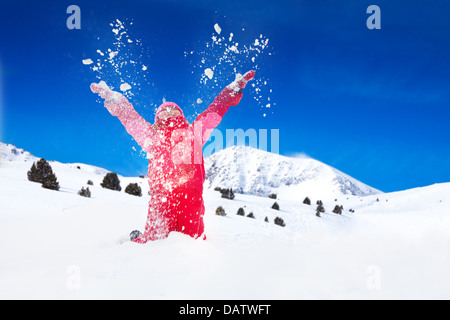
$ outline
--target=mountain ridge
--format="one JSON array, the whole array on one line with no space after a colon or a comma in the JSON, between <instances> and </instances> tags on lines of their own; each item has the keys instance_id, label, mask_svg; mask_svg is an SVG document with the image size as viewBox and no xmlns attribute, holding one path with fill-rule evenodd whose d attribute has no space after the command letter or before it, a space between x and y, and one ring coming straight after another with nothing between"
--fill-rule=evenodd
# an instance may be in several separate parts
<instances>
[{"instance_id":1,"label":"mountain ridge","mask_svg":"<svg viewBox=\"0 0 450 320\"><path fill-rule=\"evenodd\" d=\"M362 196L378 194L382 192L365 184L350 176L332 167L312 158L293 158L260 150L245 146L233 146L217 152L205 159L206 180L209 188L221 187L226 188L232 188L235 192L265 196L270 194L294 189L291 193L304 193L317 194L326 191L327 195L351 195Z\"/></svg>"}]
</instances>

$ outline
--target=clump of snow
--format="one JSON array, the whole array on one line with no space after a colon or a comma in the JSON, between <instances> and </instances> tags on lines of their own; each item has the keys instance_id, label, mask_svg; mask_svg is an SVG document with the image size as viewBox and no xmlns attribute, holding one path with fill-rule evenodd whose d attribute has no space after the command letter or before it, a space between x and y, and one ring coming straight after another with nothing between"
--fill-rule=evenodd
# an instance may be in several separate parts
<instances>
[{"instance_id":1,"label":"clump of snow","mask_svg":"<svg viewBox=\"0 0 450 320\"><path fill-rule=\"evenodd\" d=\"M200 104L203 103L202 99L198 98L197 98L196 102L198 103L196 104Z\"/></svg>"},{"instance_id":2,"label":"clump of snow","mask_svg":"<svg viewBox=\"0 0 450 320\"><path fill-rule=\"evenodd\" d=\"M120 90L124 92L125 91L130 90L132 88L128 83L124 83L120 85Z\"/></svg>"},{"instance_id":3,"label":"clump of snow","mask_svg":"<svg viewBox=\"0 0 450 320\"><path fill-rule=\"evenodd\" d=\"M109 59L113 59L118 53L118 51L113 51L109 52Z\"/></svg>"},{"instance_id":4,"label":"clump of snow","mask_svg":"<svg viewBox=\"0 0 450 320\"><path fill-rule=\"evenodd\" d=\"M214 26L214 28L218 35L219 33L219 36L222 30L220 26L216 23Z\"/></svg>"},{"instance_id":5,"label":"clump of snow","mask_svg":"<svg viewBox=\"0 0 450 320\"><path fill-rule=\"evenodd\" d=\"M212 79L214 75L214 73L212 69L210 68L206 68L204 71L205 75L210 79Z\"/></svg>"},{"instance_id":6,"label":"clump of snow","mask_svg":"<svg viewBox=\"0 0 450 320\"><path fill-rule=\"evenodd\" d=\"M88 65L93 64L93 61L89 58L87 59L83 59L82 62L84 65Z\"/></svg>"}]
</instances>

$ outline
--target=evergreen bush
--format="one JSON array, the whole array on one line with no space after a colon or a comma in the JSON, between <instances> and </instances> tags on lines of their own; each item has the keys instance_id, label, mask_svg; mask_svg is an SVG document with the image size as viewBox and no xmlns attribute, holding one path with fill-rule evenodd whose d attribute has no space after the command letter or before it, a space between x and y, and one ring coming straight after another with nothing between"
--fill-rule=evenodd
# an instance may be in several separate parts
<instances>
[{"instance_id":1,"label":"evergreen bush","mask_svg":"<svg viewBox=\"0 0 450 320\"><path fill-rule=\"evenodd\" d=\"M338 214L342 214L343 206L336 205L334 209L333 208L332 212Z\"/></svg>"},{"instance_id":2,"label":"evergreen bush","mask_svg":"<svg viewBox=\"0 0 450 320\"><path fill-rule=\"evenodd\" d=\"M51 173L45 176L43 181L42 183L42 187L47 189L54 190L58 191L60 187L55 174L52 171Z\"/></svg>"},{"instance_id":3,"label":"evergreen bush","mask_svg":"<svg viewBox=\"0 0 450 320\"><path fill-rule=\"evenodd\" d=\"M282 226L280 227L285 227L285 224L283 219L279 217L277 217L274 219L274 223L277 225Z\"/></svg>"},{"instance_id":4,"label":"evergreen bush","mask_svg":"<svg viewBox=\"0 0 450 320\"><path fill-rule=\"evenodd\" d=\"M89 198L91 197L91 193L88 186L86 189L83 186L79 192L78 190L78 195L85 197L89 197Z\"/></svg>"},{"instance_id":5,"label":"evergreen bush","mask_svg":"<svg viewBox=\"0 0 450 320\"><path fill-rule=\"evenodd\" d=\"M27 173L28 180L31 181L36 182L43 183L44 179L50 174L53 173L52 169L49 163L43 158L36 162L38 163L33 163L33 164L31 168Z\"/></svg>"},{"instance_id":6,"label":"evergreen bush","mask_svg":"<svg viewBox=\"0 0 450 320\"><path fill-rule=\"evenodd\" d=\"M102 183L100 185L104 188L112 190L121 191L120 181L116 173L110 172L111 173L107 173L104 178Z\"/></svg>"},{"instance_id":7,"label":"evergreen bush","mask_svg":"<svg viewBox=\"0 0 450 320\"><path fill-rule=\"evenodd\" d=\"M219 206L216 210L216 215L225 216L226 216L226 214L224 208L221 206Z\"/></svg>"},{"instance_id":8,"label":"evergreen bush","mask_svg":"<svg viewBox=\"0 0 450 320\"><path fill-rule=\"evenodd\" d=\"M223 198L224 198L232 200L236 197L235 196L232 188L230 189L221 189L221 191L220 191L222 195L220 196Z\"/></svg>"},{"instance_id":9,"label":"evergreen bush","mask_svg":"<svg viewBox=\"0 0 450 320\"><path fill-rule=\"evenodd\" d=\"M131 183L125 188L125 192L132 195L141 197L142 195L142 191L140 187L137 183Z\"/></svg>"}]
</instances>

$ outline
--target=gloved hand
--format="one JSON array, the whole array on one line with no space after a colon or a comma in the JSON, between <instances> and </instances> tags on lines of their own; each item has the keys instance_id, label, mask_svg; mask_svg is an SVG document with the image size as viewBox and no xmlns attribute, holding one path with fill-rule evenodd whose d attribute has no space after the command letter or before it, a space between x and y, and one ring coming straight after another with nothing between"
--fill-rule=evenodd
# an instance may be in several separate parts
<instances>
[{"instance_id":1,"label":"gloved hand","mask_svg":"<svg viewBox=\"0 0 450 320\"><path fill-rule=\"evenodd\" d=\"M221 98L225 100L229 106L236 106L240 101L243 95L242 91L246 86L248 81L252 80L256 72L252 70L245 73L242 77L241 73L236 75L236 79L223 90L220 94Z\"/></svg>"},{"instance_id":2,"label":"gloved hand","mask_svg":"<svg viewBox=\"0 0 450 320\"><path fill-rule=\"evenodd\" d=\"M104 105L113 116L117 116L124 108L126 103L129 103L127 99L119 92L112 91L104 81L100 81L98 84L92 83L90 87L93 93L98 93L101 97L101 98L105 99Z\"/></svg>"}]
</instances>

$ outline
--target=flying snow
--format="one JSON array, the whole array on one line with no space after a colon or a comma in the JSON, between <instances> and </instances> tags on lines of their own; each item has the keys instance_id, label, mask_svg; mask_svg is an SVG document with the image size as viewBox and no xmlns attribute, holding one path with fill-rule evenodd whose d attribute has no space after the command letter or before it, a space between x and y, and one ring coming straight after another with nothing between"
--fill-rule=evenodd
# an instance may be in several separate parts
<instances>
[{"instance_id":1,"label":"flying snow","mask_svg":"<svg viewBox=\"0 0 450 320\"><path fill-rule=\"evenodd\" d=\"M124 92L131 89L132 88L128 83L124 83L120 85L120 90Z\"/></svg>"},{"instance_id":2,"label":"flying snow","mask_svg":"<svg viewBox=\"0 0 450 320\"><path fill-rule=\"evenodd\" d=\"M214 26L214 28L218 35L219 33L219 36L222 30L220 26L216 23Z\"/></svg>"},{"instance_id":3,"label":"flying snow","mask_svg":"<svg viewBox=\"0 0 450 320\"><path fill-rule=\"evenodd\" d=\"M149 83L148 74L148 61L146 61L148 54L142 46L141 40L132 36L132 31L129 30L132 23L127 23L116 19L109 24L111 28L111 33L98 38L99 41L103 37L107 39L111 38L111 43L102 39L102 47L96 49L96 58L82 60L84 65L90 65L90 69L94 72L98 81L104 80L112 90L118 87L125 96L129 98L141 92L141 88L145 86L146 89L154 86Z\"/></svg>"},{"instance_id":4,"label":"flying snow","mask_svg":"<svg viewBox=\"0 0 450 320\"><path fill-rule=\"evenodd\" d=\"M205 75L210 79L212 79L214 74L213 70L210 68L206 68L204 71Z\"/></svg>"},{"instance_id":5,"label":"flying snow","mask_svg":"<svg viewBox=\"0 0 450 320\"><path fill-rule=\"evenodd\" d=\"M250 40L240 40L249 38L244 28L241 30L229 30L233 32L227 32L216 23L214 26L214 31L206 42L204 48L196 51L186 50L184 54L186 58L192 58L191 63L193 67L192 73L199 76L201 80L197 83L198 91L198 96L202 96L203 100L213 100L217 94L227 83L222 80L232 78L232 74L244 73L250 70L256 70L256 75L247 88L250 92L248 95L254 98L264 117L271 113L267 109L275 106L276 102L270 101L272 93L269 79L265 77L263 72L258 72L272 53L269 47L269 39L262 34L258 34Z\"/></svg>"}]
</instances>

